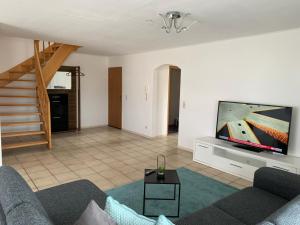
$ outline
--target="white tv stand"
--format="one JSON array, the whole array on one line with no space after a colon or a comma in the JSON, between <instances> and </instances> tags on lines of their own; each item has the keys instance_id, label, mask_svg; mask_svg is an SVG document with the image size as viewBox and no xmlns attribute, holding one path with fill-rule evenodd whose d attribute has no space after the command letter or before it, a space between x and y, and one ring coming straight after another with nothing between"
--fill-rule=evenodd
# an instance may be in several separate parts
<instances>
[{"instance_id":1,"label":"white tv stand","mask_svg":"<svg viewBox=\"0 0 300 225\"><path fill-rule=\"evenodd\" d=\"M287 171L294 173L300 174L300 158L298 157L274 154L270 152L253 152L242 149L234 146L234 143L232 143L220 140L213 137L203 137L195 140L193 155L193 161L201 163L223 171L243 178L252 181L254 176L254 173L258 168L267 166Z\"/></svg>"}]
</instances>

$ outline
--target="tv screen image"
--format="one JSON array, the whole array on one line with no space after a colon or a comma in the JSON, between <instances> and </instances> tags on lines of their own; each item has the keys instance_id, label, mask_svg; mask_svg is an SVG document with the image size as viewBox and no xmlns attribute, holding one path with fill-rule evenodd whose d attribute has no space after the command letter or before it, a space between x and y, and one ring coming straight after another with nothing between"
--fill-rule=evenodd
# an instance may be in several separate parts
<instances>
[{"instance_id":1,"label":"tv screen image","mask_svg":"<svg viewBox=\"0 0 300 225\"><path fill-rule=\"evenodd\" d=\"M292 108L290 107L275 106L256 104L221 101L219 103L216 136L216 138L233 142L246 146L250 146L254 149L258 149L267 150L284 154L287 154L288 146L290 125L292 112Z\"/></svg>"}]
</instances>

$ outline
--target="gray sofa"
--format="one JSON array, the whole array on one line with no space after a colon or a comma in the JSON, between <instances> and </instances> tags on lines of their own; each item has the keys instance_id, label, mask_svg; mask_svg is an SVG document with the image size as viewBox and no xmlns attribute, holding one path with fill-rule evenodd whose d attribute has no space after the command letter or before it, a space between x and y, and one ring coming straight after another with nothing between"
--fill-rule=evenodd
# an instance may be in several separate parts
<instances>
[{"instance_id":1,"label":"gray sofa","mask_svg":"<svg viewBox=\"0 0 300 225\"><path fill-rule=\"evenodd\" d=\"M300 196L296 197L300 192L300 177L297 175L269 168L263 168L256 171L253 187L244 189L234 194L215 203L210 207L203 209L175 222L176 225L252 225L260 223L260 225L293 225L300 224ZM80 216L91 200L93 199L98 203L101 208L105 208L106 194L100 190L93 184L86 180L77 181L33 193L21 176L13 169L6 166L0 167L0 225L72 225Z\"/></svg>"},{"instance_id":2,"label":"gray sofa","mask_svg":"<svg viewBox=\"0 0 300 225\"><path fill-rule=\"evenodd\" d=\"M80 216L87 206L89 202L93 199L97 202L100 207L104 208L106 200L106 194L93 184L86 180L82 180L73 182L36 192L32 192L26 182L13 168L5 166L0 167L0 225L73 225Z\"/></svg>"},{"instance_id":3,"label":"gray sofa","mask_svg":"<svg viewBox=\"0 0 300 225\"><path fill-rule=\"evenodd\" d=\"M261 225L300 225L300 176L295 174L271 168L265 167L258 169L255 173L253 187L248 187L214 203L214 204L206 208L200 210L176 222L176 225L254 225L259 223Z\"/></svg>"}]
</instances>

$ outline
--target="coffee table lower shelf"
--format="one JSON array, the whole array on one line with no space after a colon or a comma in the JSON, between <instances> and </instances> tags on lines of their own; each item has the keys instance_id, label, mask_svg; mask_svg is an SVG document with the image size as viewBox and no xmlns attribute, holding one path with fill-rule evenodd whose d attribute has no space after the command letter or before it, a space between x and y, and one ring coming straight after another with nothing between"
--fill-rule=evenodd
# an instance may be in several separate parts
<instances>
[{"instance_id":1,"label":"coffee table lower shelf","mask_svg":"<svg viewBox=\"0 0 300 225\"><path fill-rule=\"evenodd\" d=\"M180 213L180 200L181 188L181 184L177 175L177 174L176 170L167 170L166 172L166 176L170 175L171 180L166 179L166 181L153 179L155 177L152 177L157 175L153 174L152 176L147 177L145 175L144 183L144 187L143 206L143 215L149 217L156 217L160 215L147 214L145 213L146 201L149 200L171 201L176 201L177 199L177 214L175 215L164 215L167 217L179 217ZM147 184L156 185L172 185L174 186L173 193L173 198L165 198L151 197L151 198L146 196L146 190ZM178 190L178 199L176 198L177 194L177 188ZM146 168L145 173L147 170Z\"/></svg>"}]
</instances>

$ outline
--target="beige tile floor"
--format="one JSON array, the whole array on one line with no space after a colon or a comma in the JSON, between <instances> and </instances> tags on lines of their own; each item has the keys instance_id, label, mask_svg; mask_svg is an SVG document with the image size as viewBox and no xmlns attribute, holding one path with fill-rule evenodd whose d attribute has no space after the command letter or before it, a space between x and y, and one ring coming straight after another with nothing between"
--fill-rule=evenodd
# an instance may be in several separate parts
<instances>
[{"instance_id":1,"label":"beige tile floor","mask_svg":"<svg viewBox=\"0 0 300 225\"><path fill-rule=\"evenodd\" d=\"M40 190L68 182L81 179L88 179L103 190L106 190L126 184L143 178L143 174L144 168L156 168L156 154L165 154L167 159L167 167L173 169L181 167L185 167L204 175L239 188L243 188L252 184L248 181L192 161L192 153L177 148L177 135L172 135L164 137L149 139L120 130L107 127L101 127L97 128L85 129L80 132L61 133L53 135L53 150L48 150L44 147L36 147L11 151L3 154L3 164L13 166L22 175L34 191Z\"/></svg>"}]
</instances>

